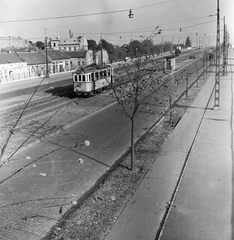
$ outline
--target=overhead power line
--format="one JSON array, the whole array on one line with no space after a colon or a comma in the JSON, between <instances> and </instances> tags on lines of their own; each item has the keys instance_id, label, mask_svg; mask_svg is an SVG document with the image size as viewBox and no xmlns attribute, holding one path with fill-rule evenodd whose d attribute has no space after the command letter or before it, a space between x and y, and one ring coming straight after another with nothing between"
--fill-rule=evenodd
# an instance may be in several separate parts
<instances>
[{"instance_id":1,"label":"overhead power line","mask_svg":"<svg viewBox=\"0 0 234 240\"><path fill-rule=\"evenodd\" d=\"M39 21L48 20L52 20L68 18L73 18L89 16L98 15L110 14L117 13L125 12L129 12L129 9L121 9L123 10L118 10L102 12L93 13L79 14L75 15L59 16L52 17L36 18L26 19L10 20L0 21L0 23L5 23L22 22ZM149 5L142 6L140 7L132 8L132 10L136 10L153 6L158 5L164 4L166 3L176 1L174 0L168 0L170 1L165 1Z\"/></svg>"}]
</instances>

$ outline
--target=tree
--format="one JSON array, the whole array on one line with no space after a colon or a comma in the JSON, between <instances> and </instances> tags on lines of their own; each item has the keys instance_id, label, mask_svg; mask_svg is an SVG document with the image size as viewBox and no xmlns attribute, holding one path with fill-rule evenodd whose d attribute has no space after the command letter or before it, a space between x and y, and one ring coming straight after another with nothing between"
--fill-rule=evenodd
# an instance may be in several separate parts
<instances>
[{"instance_id":1,"label":"tree","mask_svg":"<svg viewBox=\"0 0 234 240\"><path fill-rule=\"evenodd\" d=\"M99 43L97 47L98 51L99 50L102 48L106 50L109 56L109 59L112 61L114 58L113 53L114 55L114 46L113 44L108 42L104 39L101 39L99 42Z\"/></svg>"},{"instance_id":2,"label":"tree","mask_svg":"<svg viewBox=\"0 0 234 240\"><path fill-rule=\"evenodd\" d=\"M88 49L93 51L94 52L98 51L97 50L97 45L96 41L91 39L92 40L87 40L88 44Z\"/></svg>"},{"instance_id":3,"label":"tree","mask_svg":"<svg viewBox=\"0 0 234 240\"><path fill-rule=\"evenodd\" d=\"M191 47L191 41L189 35L186 39L185 44L186 47Z\"/></svg>"},{"instance_id":4,"label":"tree","mask_svg":"<svg viewBox=\"0 0 234 240\"><path fill-rule=\"evenodd\" d=\"M121 107L126 116L128 117L131 122L131 131L130 135L131 143L131 165L130 170L133 170L134 164L134 154L135 150L134 141L134 136L135 122L136 116L140 113L148 112L148 114L153 114L153 110L150 106L150 100L154 100L153 94L155 93L157 84L159 80L156 77L158 70L162 69L162 66L157 65L152 59L151 64L151 68L146 67L146 64L149 64L148 59L142 61L141 56L134 61L135 65L135 69L134 70L128 66L123 66L119 75L116 74L118 82L125 82L122 84L115 85L114 83L110 83L111 91L112 89L111 95L117 102ZM122 73L124 67L126 73Z\"/></svg>"},{"instance_id":5,"label":"tree","mask_svg":"<svg viewBox=\"0 0 234 240\"><path fill-rule=\"evenodd\" d=\"M133 58L136 57L138 57L142 55L142 46L141 42L137 40L134 40L130 42L129 45L128 51L128 55Z\"/></svg>"},{"instance_id":6,"label":"tree","mask_svg":"<svg viewBox=\"0 0 234 240\"><path fill-rule=\"evenodd\" d=\"M44 42L40 41L37 41L36 43L36 47L40 49L44 49Z\"/></svg>"}]
</instances>

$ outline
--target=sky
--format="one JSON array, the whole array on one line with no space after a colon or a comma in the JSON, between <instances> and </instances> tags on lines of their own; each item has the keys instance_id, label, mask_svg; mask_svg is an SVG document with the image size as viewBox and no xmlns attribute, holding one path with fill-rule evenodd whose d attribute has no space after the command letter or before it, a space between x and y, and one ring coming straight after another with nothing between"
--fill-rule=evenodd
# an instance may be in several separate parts
<instances>
[{"instance_id":1,"label":"sky","mask_svg":"<svg viewBox=\"0 0 234 240\"><path fill-rule=\"evenodd\" d=\"M84 36L88 39L92 39L98 42L101 37L112 44L121 45L128 43L132 40L142 40L151 37L155 44L164 41L171 41L174 43L182 43L189 36L194 46L200 43L207 45L215 45L216 41L217 23L217 3L219 1L220 11L220 19L221 43L223 38L223 31L224 17L230 37L230 43L234 43L234 0L4 0L0 0L1 4L0 13L0 37L20 37L34 42L39 41L44 41L44 37L68 37L70 29L73 33L74 37ZM132 8L133 18L127 16ZM161 34L157 34L159 29L161 29Z\"/></svg>"}]
</instances>

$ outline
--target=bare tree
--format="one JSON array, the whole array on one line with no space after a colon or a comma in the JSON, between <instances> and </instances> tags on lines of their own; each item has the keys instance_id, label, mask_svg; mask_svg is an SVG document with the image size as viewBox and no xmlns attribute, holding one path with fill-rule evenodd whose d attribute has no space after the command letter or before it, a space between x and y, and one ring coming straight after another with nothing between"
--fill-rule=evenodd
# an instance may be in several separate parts
<instances>
[{"instance_id":1,"label":"bare tree","mask_svg":"<svg viewBox=\"0 0 234 240\"><path fill-rule=\"evenodd\" d=\"M131 163L130 170L133 170L134 164L134 154L135 150L134 141L134 137L135 121L137 113L140 112L146 111L150 114L153 114L153 111L149 104L149 100L152 99L154 94L156 90L156 87L159 82L161 78L157 77L158 72L163 70L162 64L156 64L155 61L149 61L145 58L139 58L134 61L134 68L130 68L130 66L124 66L124 73L117 74L117 79L115 79L115 82L120 82L120 77L122 82L125 83L117 85L113 83L110 83L111 90L111 95L117 102L121 107L126 116L128 117L131 122ZM120 69L123 71L123 68Z\"/></svg>"}]
</instances>

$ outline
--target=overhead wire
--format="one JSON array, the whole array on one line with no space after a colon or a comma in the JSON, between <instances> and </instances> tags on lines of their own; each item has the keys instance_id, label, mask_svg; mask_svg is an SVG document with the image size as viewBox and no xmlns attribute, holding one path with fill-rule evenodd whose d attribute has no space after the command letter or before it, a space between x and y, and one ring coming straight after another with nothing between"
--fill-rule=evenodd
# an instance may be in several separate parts
<instances>
[{"instance_id":1,"label":"overhead wire","mask_svg":"<svg viewBox=\"0 0 234 240\"><path fill-rule=\"evenodd\" d=\"M3 23L23 22L38 21L48 20L52 20L68 18L84 17L88 16L99 15L109 14L125 12L129 12L129 9L123 9L121 10L117 10L102 12L91 13L81 14L72 15L62 16L49 17L37 18L24 19L12 20L4 20L0 21L0 24ZM131 9L136 10L153 6L175 1L176 0L168 0L170 1L165 1L149 5L142 6L140 7L133 8Z\"/></svg>"}]
</instances>

